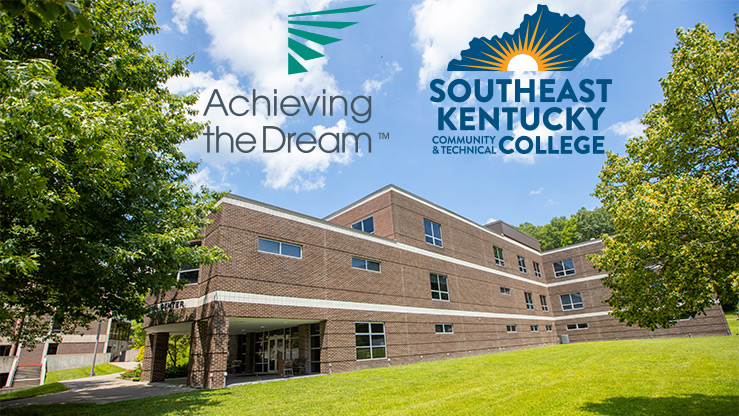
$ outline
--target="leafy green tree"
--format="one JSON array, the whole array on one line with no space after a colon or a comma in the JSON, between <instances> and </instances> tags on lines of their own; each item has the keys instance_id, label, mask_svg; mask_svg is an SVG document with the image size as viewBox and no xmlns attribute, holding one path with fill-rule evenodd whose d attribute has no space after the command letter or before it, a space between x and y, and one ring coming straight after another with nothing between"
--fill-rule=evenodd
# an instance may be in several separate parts
<instances>
[{"instance_id":1,"label":"leafy green tree","mask_svg":"<svg viewBox=\"0 0 739 416\"><path fill-rule=\"evenodd\" d=\"M143 44L140 37L157 32L153 5L137 1L79 1L81 12L88 17L92 29L89 49L74 39L65 39L58 28L65 22L57 20L33 24L22 13L15 16L0 14L0 140L0 334L29 346L50 335L47 317L54 317L66 330L101 317L142 317L144 296L177 286L176 272L181 264L209 264L228 259L220 248L192 247L187 243L199 238L220 194L204 189L193 189L186 177L196 171L198 164L188 160L177 146L197 136L204 126L189 119L196 97L171 94L163 85L168 78L186 75L187 60L170 60Z\"/></svg>"},{"instance_id":2,"label":"leafy green tree","mask_svg":"<svg viewBox=\"0 0 739 416\"><path fill-rule=\"evenodd\" d=\"M597 208L591 211L583 207L576 214L572 215L569 219L565 217L553 217L549 223L542 226L537 226L527 222L519 225L519 229L524 232L539 240L542 250L549 250L589 240L595 238L601 238L602 234L613 234L613 222L607 210L603 207Z\"/></svg>"},{"instance_id":3,"label":"leafy green tree","mask_svg":"<svg viewBox=\"0 0 739 416\"><path fill-rule=\"evenodd\" d=\"M613 292L607 301L613 308L614 315L628 324L652 329L671 326L680 318L696 315L715 305L715 296L735 301L739 288L739 125L736 120L739 96L739 20L735 15L735 30L718 39L703 23L690 30L677 29L678 42L672 52L672 69L661 82L665 101L653 105L641 121L646 127L645 136L629 139L625 157L609 153L595 192L612 215L618 233L604 240L605 250L591 259L599 269L609 272L603 283Z\"/></svg>"},{"instance_id":4,"label":"leafy green tree","mask_svg":"<svg viewBox=\"0 0 739 416\"><path fill-rule=\"evenodd\" d=\"M35 28L41 28L46 22L56 21L59 35L65 40L72 39L79 41L86 49L90 48L92 33L90 22L73 1L63 0L1 0L0 9L6 16L13 18L21 16Z\"/></svg>"}]
</instances>

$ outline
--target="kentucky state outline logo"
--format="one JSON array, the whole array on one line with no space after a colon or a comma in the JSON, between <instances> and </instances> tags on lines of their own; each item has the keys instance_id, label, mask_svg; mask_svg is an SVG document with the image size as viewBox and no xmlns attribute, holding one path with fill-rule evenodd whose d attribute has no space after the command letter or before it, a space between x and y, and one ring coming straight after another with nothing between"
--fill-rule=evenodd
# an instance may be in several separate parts
<instances>
[{"instance_id":1,"label":"kentucky state outline logo","mask_svg":"<svg viewBox=\"0 0 739 416\"><path fill-rule=\"evenodd\" d=\"M525 15L522 23L513 34L505 33L500 37L496 36L491 39L475 38L469 43L470 48L461 52L461 59L449 61L447 71L570 71L576 67L582 59L592 51L594 44L584 31L585 21L578 15L571 17L550 12L547 6L538 5L537 10L533 15Z\"/></svg>"},{"instance_id":2,"label":"kentucky state outline logo","mask_svg":"<svg viewBox=\"0 0 739 416\"><path fill-rule=\"evenodd\" d=\"M330 21L308 20L294 20L288 20L288 25L303 27L305 26L312 27L332 29L342 29L355 24L359 22ZM288 34L323 45L333 43L341 40L341 39L291 27L288 27ZM319 58L325 55L288 36L288 46L291 51L304 60L309 60ZM371 5L343 8L289 15L288 18L294 18L312 16L319 16L331 14L348 13L358 12L373 6ZM293 74L307 72L307 69L294 57L292 53L288 52L288 75Z\"/></svg>"}]
</instances>

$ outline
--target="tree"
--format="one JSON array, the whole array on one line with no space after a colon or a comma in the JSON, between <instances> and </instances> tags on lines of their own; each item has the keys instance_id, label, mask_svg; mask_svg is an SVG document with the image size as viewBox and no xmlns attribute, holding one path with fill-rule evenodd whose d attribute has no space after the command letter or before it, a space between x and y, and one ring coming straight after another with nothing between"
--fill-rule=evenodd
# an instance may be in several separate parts
<instances>
[{"instance_id":1,"label":"tree","mask_svg":"<svg viewBox=\"0 0 739 416\"><path fill-rule=\"evenodd\" d=\"M602 234L613 234L613 223L609 213L605 208L601 207L590 211L583 207L576 214L572 215L569 219L563 216L551 218L551 222L540 227L527 222L522 224L518 228L524 232L539 240L542 250L549 250L589 240L595 238L601 238Z\"/></svg>"},{"instance_id":2,"label":"tree","mask_svg":"<svg viewBox=\"0 0 739 416\"><path fill-rule=\"evenodd\" d=\"M48 316L68 330L101 317L142 317L144 296L177 286L176 273L181 264L210 264L228 259L219 248L191 247L189 241L199 239L220 195L204 188L194 190L186 178L197 170L197 163L187 160L178 145L197 136L204 126L189 119L196 97L171 94L163 85L168 78L186 75L187 60L174 60L152 53L152 48L143 44L140 37L158 32L152 5L136 1L80 1L79 8L89 19L92 30L89 50L76 40L63 38L58 27L64 21L46 21L34 26L22 13L14 17L0 13L0 181L0 334L29 346L50 336Z\"/></svg>"},{"instance_id":3,"label":"tree","mask_svg":"<svg viewBox=\"0 0 739 416\"><path fill-rule=\"evenodd\" d=\"M613 291L607 303L613 307L613 314L628 324L653 329L672 326L679 318L692 317L715 305L715 297L735 302L739 287L739 127L736 120L739 92L739 18L735 15L735 30L718 39L703 23L690 30L677 29L678 42L672 52L672 70L661 82L665 101L652 105L641 121L646 127L645 136L629 139L624 157L609 152L595 192L612 215L617 234L604 239L603 254L591 256L591 260L600 269L609 273L602 283Z\"/></svg>"}]
</instances>

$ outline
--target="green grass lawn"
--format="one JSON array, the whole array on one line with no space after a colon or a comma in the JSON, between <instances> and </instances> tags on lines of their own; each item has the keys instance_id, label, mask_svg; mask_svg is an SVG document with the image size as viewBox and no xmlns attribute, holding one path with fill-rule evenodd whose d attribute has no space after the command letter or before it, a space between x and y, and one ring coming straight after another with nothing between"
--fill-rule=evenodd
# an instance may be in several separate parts
<instances>
[{"instance_id":1,"label":"green grass lawn","mask_svg":"<svg viewBox=\"0 0 739 416\"><path fill-rule=\"evenodd\" d=\"M732 333L732 335L738 335L739 333L739 320L737 316L736 312L726 312L725 315L726 320Z\"/></svg>"},{"instance_id":2,"label":"green grass lawn","mask_svg":"<svg viewBox=\"0 0 739 416\"><path fill-rule=\"evenodd\" d=\"M4 415L168 415L190 414L215 415L362 415L373 414L412 415L694 415L736 415L739 408L739 336L602 342L561 345L403 366L260 384L210 391L200 391L100 405L59 405L5 410Z\"/></svg>"},{"instance_id":3,"label":"green grass lawn","mask_svg":"<svg viewBox=\"0 0 739 416\"><path fill-rule=\"evenodd\" d=\"M66 391L69 389L60 383L52 383L12 392L10 393L0 395L0 402L5 401L39 396Z\"/></svg>"},{"instance_id":4,"label":"green grass lawn","mask_svg":"<svg viewBox=\"0 0 739 416\"><path fill-rule=\"evenodd\" d=\"M91 366L48 372L46 373L45 384L55 383L61 381L82 378L87 377L90 371ZM95 371L96 375L102 375L118 373L125 371L123 368L110 364L95 365Z\"/></svg>"}]
</instances>

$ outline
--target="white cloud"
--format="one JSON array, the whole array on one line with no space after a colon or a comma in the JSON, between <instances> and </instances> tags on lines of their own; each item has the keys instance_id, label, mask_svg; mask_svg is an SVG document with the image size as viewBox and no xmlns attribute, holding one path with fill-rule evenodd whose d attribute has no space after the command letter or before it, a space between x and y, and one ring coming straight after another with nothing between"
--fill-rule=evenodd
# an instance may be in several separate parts
<instances>
[{"instance_id":1,"label":"white cloud","mask_svg":"<svg viewBox=\"0 0 739 416\"><path fill-rule=\"evenodd\" d=\"M627 138L642 136L644 135L645 126L640 122L640 118L637 117L631 120L623 122L619 122L612 125L607 129Z\"/></svg>"},{"instance_id":2,"label":"white cloud","mask_svg":"<svg viewBox=\"0 0 739 416\"><path fill-rule=\"evenodd\" d=\"M365 80L362 87L365 94L370 94L381 89L383 85L391 80L398 72L402 71L402 67L395 61L387 63L380 76L381 78L377 79Z\"/></svg>"},{"instance_id":3,"label":"white cloud","mask_svg":"<svg viewBox=\"0 0 739 416\"><path fill-rule=\"evenodd\" d=\"M537 195L542 193L544 189L543 187L539 187L538 189L530 191L530 195Z\"/></svg>"},{"instance_id":4,"label":"white cloud","mask_svg":"<svg viewBox=\"0 0 739 416\"><path fill-rule=\"evenodd\" d=\"M197 188L203 186L220 191L228 191L232 185L226 179L235 172L226 170L219 170L220 176L219 178L214 178L215 174L209 166L204 166L199 171L188 176L188 180Z\"/></svg>"},{"instance_id":5,"label":"white cloud","mask_svg":"<svg viewBox=\"0 0 739 416\"><path fill-rule=\"evenodd\" d=\"M497 221L497 219L491 217L490 219L489 217L483 225L491 223Z\"/></svg>"},{"instance_id":6,"label":"white cloud","mask_svg":"<svg viewBox=\"0 0 739 416\"><path fill-rule=\"evenodd\" d=\"M235 95L252 96L252 90L271 99L276 88L278 97L292 95L310 100L323 94L336 95L341 92L335 79L324 68L329 58L325 57L304 62L307 73L287 75L287 14L326 9L331 0L278 1L274 2L246 2L235 0L208 2L197 0L176 0L172 6L174 23L180 32L185 33L194 20L202 24L211 41L206 51L214 61L225 64L224 75L214 76L212 72L193 72L189 77L170 80L167 85L174 92L201 92L196 108L202 113L215 87L225 102ZM205 137L201 136L183 145L182 150L190 157L203 159L205 165L224 172L232 170L243 162L264 164L265 185L277 189L308 190L322 188L325 184L325 173L331 164L346 165L353 160L353 153L327 154L316 150L306 154L293 150L287 154L286 148L276 153L262 153L260 145L252 153L226 152L214 153L214 141L209 154ZM206 117L199 115L194 119L210 122L212 131L217 126L235 136L243 132L251 132L261 144L263 126L285 127L289 120L283 115L267 117L265 108L259 107L256 116L250 114L240 117L224 115L222 111L211 110ZM333 127L314 126L313 131L320 134L327 130L341 132L348 130L345 120L341 120ZM213 170L206 172L195 180L208 181ZM267 143L279 143L280 139L270 135ZM223 139L220 144L230 150L230 140ZM320 52L324 50L322 46L311 43L311 47Z\"/></svg>"},{"instance_id":7,"label":"white cloud","mask_svg":"<svg viewBox=\"0 0 739 416\"><path fill-rule=\"evenodd\" d=\"M487 0L425 0L412 8L415 21L413 32L416 48L422 53L422 63L419 73L419 88L425 88L430 80L441 75L451 59L458 58L461 51L467 48L470 41L475 37L500 35L506 32L512 33L519 25L524 15L534 13L540 1L494 2ZM585 59L600 59L620 46L622 37L631 31L633 21L629 20L624 9L627 0L594 1L590 0L553 0L546 3L552 12L571 15L578 14L586 21L585 31L595 44L594 51Z\"/></svg>"}]
</instances>

